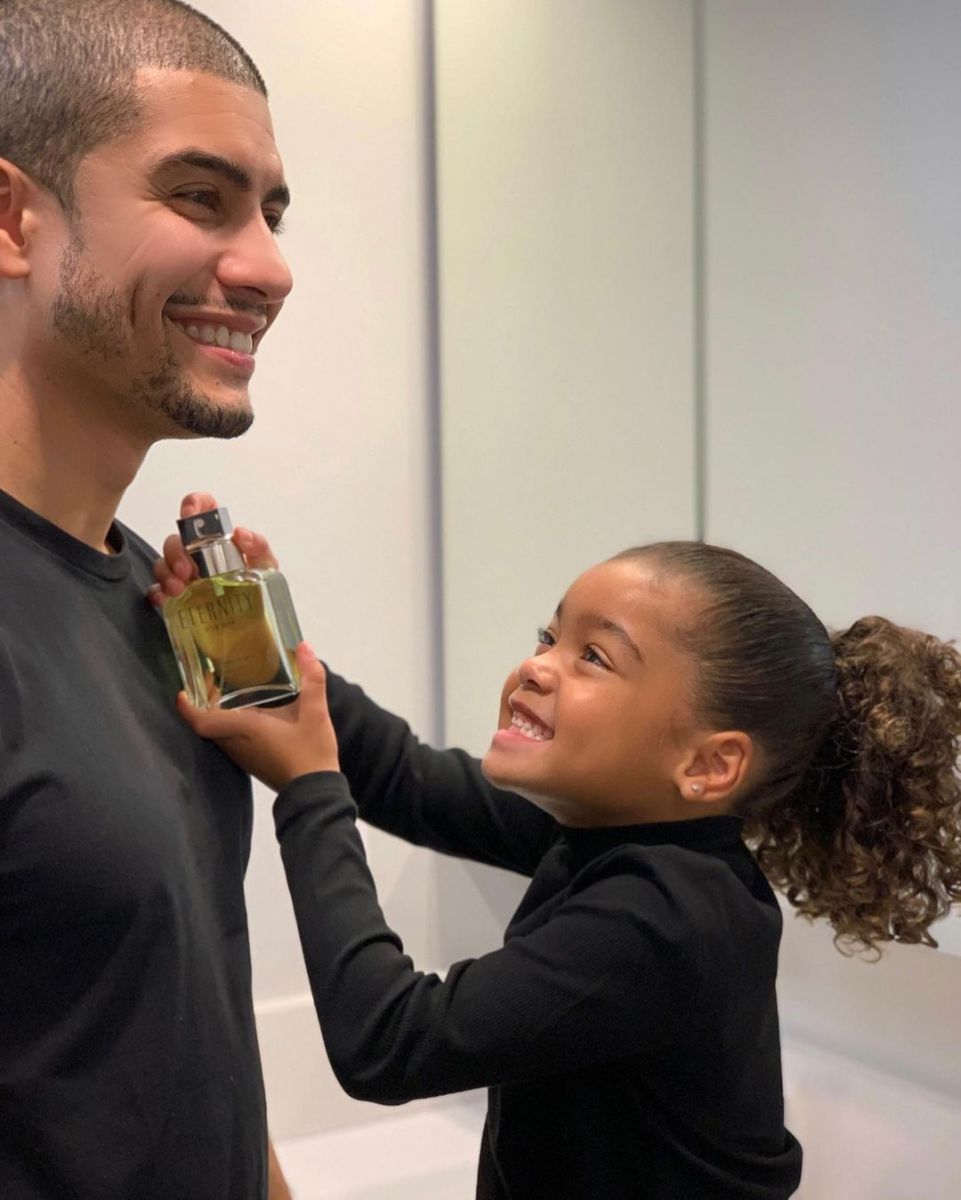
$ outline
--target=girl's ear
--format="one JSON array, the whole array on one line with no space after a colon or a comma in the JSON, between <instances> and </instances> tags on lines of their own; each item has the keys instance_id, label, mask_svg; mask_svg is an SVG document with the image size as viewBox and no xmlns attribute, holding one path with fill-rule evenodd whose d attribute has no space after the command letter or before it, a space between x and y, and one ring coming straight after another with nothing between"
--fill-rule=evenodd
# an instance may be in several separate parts
<instances>
[{"instance_id":1,"label":"girl's ear","mask_svg":"<svg viewBox=\"0 0 961 1200\"><path fill-rule=\"evenodd\" d=\"M674 781L681 798L695 804L719 805L725 809L729 807L747 779L756 757L755 746L750 736L742 731L726 731L705 735L691 753L675 770Z\"/></svg>"},{"instance_id":2,"label":"girl's ear","mask_svg":"<svg viewBox=\"0 0 961 1200\"><path fill-rule=\"evenodd\" d=\"M14 279L23 278L29 274L28 240L24 232L24 217L31 186L23 172L6 160L0 158L0 279Z\"/></svg>"}]
</instances>

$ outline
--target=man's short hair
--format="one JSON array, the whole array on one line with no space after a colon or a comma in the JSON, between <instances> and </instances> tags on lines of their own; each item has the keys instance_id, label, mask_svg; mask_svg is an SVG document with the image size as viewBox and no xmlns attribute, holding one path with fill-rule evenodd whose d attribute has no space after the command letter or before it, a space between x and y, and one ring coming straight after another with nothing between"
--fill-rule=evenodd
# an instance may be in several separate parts
<instances>
[{"instance_id":1,"label":"man's short hair","mask_svg":"<svg viewBox=\"0 0 961 1200\"><path fill-rule=\"evenodd\" d=\"M179 0L0 0L0 156L15 164L55 194L65 209L72 210L74 174L81 159L103 142L136 129L141 110L135 84L136 71L143 68L183 69L209 73L268 95L262 77L244 49L214 21Z\"/></svg>"}]
</instances>

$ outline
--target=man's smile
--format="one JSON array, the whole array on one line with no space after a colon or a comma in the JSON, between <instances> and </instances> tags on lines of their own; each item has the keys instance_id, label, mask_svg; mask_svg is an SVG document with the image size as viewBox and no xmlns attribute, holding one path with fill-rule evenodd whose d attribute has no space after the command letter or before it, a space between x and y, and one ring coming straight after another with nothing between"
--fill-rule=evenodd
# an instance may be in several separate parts
<instances>
[{"instance_id":1,"label":"man's smile","mask_svg":"<svg viewBox=\"0 0 961 1200\"><path fill-rule=\"evenodd\" d=\"M234 314L225 314L221 317L203 319L195 317L172 316L169 312L164 312L165 320L182 334L204 354L213 356L230 367L247 375L252 374L256 366L255 356L261 336L266 327L266 320L252 315Z\"/></svg>"},{"instance_id":2,"label":"man's smile","mask_svg":"<svg viewBox=\"0 0 961 1200\"><path fill-rule=\"evenodd\" d=\"M193 340L203 345L232 351L240 355L251 356L255 354L260 337L267 327L267 317L258 314L220 311L214 313L187 309L168 305L163 315Z\"/></svg>"},{"instance_id":3,"label":"man's smile","mask_svg":"<svg viewBox=\"0 0 961 1200\"><path fill-rule=\"evenodd\" d=\"M174 322L192 339L206 345L216 345L224 349L228 348L236 352L251 355L254 351L253 337L249 334L229 329L224 325L218 325L203 323L184 323Z\"/></svg>"}]
</instances>

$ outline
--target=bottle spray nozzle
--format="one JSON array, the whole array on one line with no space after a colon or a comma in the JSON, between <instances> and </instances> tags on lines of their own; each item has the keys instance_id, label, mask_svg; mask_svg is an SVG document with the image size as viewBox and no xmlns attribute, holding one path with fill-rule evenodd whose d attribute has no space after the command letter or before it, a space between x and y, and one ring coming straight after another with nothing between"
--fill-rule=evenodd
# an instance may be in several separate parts
<instances>
[{"instance_id":1,"label":"bottle spray nozzle","mask_svg":"<svg viewBox=\"0 0 961 1200\"><path fill-rule=\"evenodd\" d=\"M245 564L241 553L230 539L233 529L228 510L224 506L178 520L178 529L185 548L196 565L201 579L243 569Z\"/></svg>"},{"instance_id":2,"label":"bottle spray nozzle","mask_svg":"<svg viewBox=\"0 0 961 1200\"><path fill-rule=\"evenodd\" d=\"M227 507L220 507L177 520L178 528L185 547L188 551L196 544L223 538L229 538L234 530Z\"/></svg>"}]
</instances>

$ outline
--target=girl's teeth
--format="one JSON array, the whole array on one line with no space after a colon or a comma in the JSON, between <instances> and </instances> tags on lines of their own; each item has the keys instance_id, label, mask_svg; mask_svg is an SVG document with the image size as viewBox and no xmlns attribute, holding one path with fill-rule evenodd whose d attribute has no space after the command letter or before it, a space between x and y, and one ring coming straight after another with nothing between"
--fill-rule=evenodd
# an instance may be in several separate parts
<instances>
[{"instance_id":1,"label":"girl's teeth","mask_svg":"<svg viewBox=\"0 0 961 1200\"><path fill-rule=\"evenodd\" d=\"M527 720L519 714L512 714L511 725L527 737L533 740L548 740L550 736L544 728Z\"/></svg>"}]
</instances>

